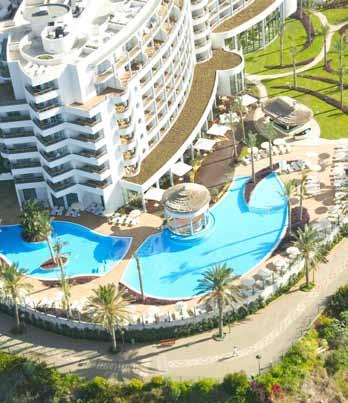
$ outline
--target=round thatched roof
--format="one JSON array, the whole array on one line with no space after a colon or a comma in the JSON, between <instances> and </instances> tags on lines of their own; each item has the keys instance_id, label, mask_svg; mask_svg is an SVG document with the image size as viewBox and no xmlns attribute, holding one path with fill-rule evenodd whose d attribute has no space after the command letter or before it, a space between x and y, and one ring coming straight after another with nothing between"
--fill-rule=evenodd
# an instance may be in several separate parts
<instances>
[{"instance_id":1,"label":"round thatched roof","mask_svg":"<svg viewBox=\"0 0 348 403\"><path fill-rule=\"evenodd\" d=\"M313 113L311 109L304 105L289 97L285 96L279 96L268 100L264 102L263 109L265 113L273 120L283 125L290 126L301 126L309 122L313 117Z\"/></svg>"},{"instance_id":2,"label":"round thatched roof","mask_svg":"<svg viewBox=\"0 0 348 403\"><path fill-rule=\"evenodd\" d=\"M210 194L207 188L201 185L193 183L183 183L174 186L170 188L165 191L162 197L162 202L166 210L170 211L174 213L193 213L203 208L204 206L209 205L210 199Z\"/></svg>"}]
</instances>

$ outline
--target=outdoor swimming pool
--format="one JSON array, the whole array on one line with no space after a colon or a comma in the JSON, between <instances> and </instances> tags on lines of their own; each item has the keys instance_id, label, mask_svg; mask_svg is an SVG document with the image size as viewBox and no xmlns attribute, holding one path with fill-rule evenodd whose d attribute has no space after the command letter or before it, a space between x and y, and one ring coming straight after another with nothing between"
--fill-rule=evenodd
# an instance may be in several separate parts
<instances>
[{"instance_id":1,"label":"outdoor swimming pool","mask_svg":"<svg viewBox=\"0 0 348 403\"><path fill-rule=\"evenodd\" d=\"M58 221L52 222L53 232L53 236L57 236L62 242L66 244L62 250L68 254L68 261L65 266L67 277L89 276L98 276L103 274L111 269L124 257L128 250L133 238L125 237L114 237L101 235L94 232L83 226L68 222ZM24 241L21 236L21 226L15 225L13 226L0 226L0 253L4 255L9 261L18 263L20 267L26 269L29 276L44 280L55 280L59 278L60 274L59 269L51 270L42 270L39 265L51 257L46 242L35 244L31 244Z\"/></svg>"},{"instance_id":2,"label":"outdoor swimming pool","mask_svg":"<svg viewBox=\"0 0 348 403\"><path fill-rule=\"evenodd\" d=\"M287 222L287 200L284 194L283 186L276 174L272 173L258 184L251 195L249 206L245 203L244 194L244 189L249 177L237 177L224 198L211 211L214 223L213 228L202 239L182 239L174 238L168 230L149 236L136 252L140 258L144 291L146 295L166 299L173 299L186 298L194 296L197 283L203 272L213 265L225 263L234 270L236 274L242 275L253 268L269 255L279 242L286 228ZM123 276L122 282L130 288L139 292L139 280L135 260L132 259Z\"/></svg>"}]
</instances>

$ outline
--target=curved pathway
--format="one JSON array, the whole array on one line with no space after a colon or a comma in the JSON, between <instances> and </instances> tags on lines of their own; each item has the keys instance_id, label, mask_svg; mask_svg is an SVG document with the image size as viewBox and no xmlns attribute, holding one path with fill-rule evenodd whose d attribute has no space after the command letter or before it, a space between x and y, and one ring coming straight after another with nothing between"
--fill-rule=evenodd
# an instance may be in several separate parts
<instances>
[{"instance_id":1,"label":"curved pathway","mask_svg":"<svg viewBox=\"0 0 348 403\"><path fill-rule=\"evenodd\" d=\"M211 339L213 331L180 340L172 347L160 348L156 345L129 347L121 354L113 357L107 353L109 343L72 339L30 327L25 335L20 337L9 336L8 330L13 324L13 319L0 314L0 348L46 361L49 365L55 365L58 369L89 377L99 375L109 378L126 379L134 377L148 377L158 374L180 378L195 378L204 376L221 378L227 372L242 370L254 375L257 371L256 353L262 355L261 366L265 367L279 358L313 321L324 305L326 298L336 291L338 287L348 282L348 260L347 255L348 239L344 239L331 253L328 263L319 267L316 274L318 284L312 292L304 293L296 288L276 300L264 309L242 321L226 329L227 335L224 341L216 342ZM233 354L234 346L237 346L239 354L236 358Z\"/></svg>"}]
</instances>

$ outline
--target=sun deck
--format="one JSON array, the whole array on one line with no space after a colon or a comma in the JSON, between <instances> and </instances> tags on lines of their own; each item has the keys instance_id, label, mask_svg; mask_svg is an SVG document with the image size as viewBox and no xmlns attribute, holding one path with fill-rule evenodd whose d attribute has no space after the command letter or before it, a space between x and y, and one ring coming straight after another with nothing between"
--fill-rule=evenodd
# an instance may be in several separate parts
<instances>
[{"instance_id":1,"label":"sun deck","mask_svg":"<svg viewBox=\"0 0 348 403\"><path fill-rule=\"evenodd\" d=\"M217 70L227 70L237 66L242 62L242 58L238 54L219 50L214 53L214 57L205 63L196 65L190 93L183 108L174 125L153 151L142 161L140 173L136 176L127 179L127 181L138 184L142 184L150 178L175 154L190 135L197 125L202 116L209 101L214 87Z\"/></svg>"},{"instance_id":2,"label":"sun deck","mask_svg":"<svg viewBox=\"0 0 348 403\"><path fill-rule=\"evenodd\" d=\"M228 18L213 31L215 33L220 33L229 31L245 23L261 13L265 10L276 1L274 0L254 0L252 3L239 12L232 16Z\"/></svg>"}]
</instances>

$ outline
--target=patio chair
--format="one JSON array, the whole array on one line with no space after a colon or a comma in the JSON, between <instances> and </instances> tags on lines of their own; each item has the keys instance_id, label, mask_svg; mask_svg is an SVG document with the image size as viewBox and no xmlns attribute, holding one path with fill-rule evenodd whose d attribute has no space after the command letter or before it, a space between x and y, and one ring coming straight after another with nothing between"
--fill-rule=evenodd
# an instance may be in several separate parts
<instances>
[{"instance_id":1,"label":"patio chair","mask_svg":"<svg viewBox=\"0 0 348 403\"><path fill-rule=\"evenodd\" d=\"M58 208L56 216L57 215L60 215L58 216L64 215L65 208L62 206Z\"/></svg>"}]
</instances>

